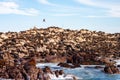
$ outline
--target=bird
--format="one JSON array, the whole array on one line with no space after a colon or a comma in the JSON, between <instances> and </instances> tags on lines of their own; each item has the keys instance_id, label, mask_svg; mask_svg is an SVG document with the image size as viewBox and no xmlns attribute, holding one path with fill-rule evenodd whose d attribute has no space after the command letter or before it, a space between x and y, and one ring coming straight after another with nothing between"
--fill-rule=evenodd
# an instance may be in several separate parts
<instances>
[{"instance_id":1,"label":"bird","mask_svg":"<svg viewBox=\"0 0 120 80\"><path fill-rule=\"evenodd\" d=\"M44 20L43 18L43 22L46 22L45 18Z\"/></svg>"}]
</instances>

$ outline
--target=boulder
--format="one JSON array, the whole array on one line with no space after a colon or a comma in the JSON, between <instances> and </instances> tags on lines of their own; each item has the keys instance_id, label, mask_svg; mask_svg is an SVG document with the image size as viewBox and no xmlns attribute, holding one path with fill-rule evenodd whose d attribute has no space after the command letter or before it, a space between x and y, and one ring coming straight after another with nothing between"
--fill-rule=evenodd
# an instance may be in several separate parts
<instances>
[{"instance_id":1,"label":"boulder","mask_svg":"<svg viewBox=\"0 0 120 80\"><path fill-rule=\"evenodd\" d=\"M48 55L50 56L46 56L45 61L48 62L57 63L61 62L65 62L66 60L66 58L64 57L56 56L52 56Z\"/></svg>"},{"instance_id":2,"label":"boulder","mask_svg":"<svg viewBox=\"0 0 120 80\"><path fill-rule=\"evenodd\" d=\"M104 71L105 73L112 74L120 74L120 70L118 69L119 68L114 65L107 65L106 67L105 65Z\"/></svg>"},{"instance_id":3,"label":"boulder","mask_svg":"<svg viewBox=\"0 0 120 80\"><path fill-rule=\"evenodd\" d=\"M96 66L94 68L98 69L101 68L105 68L102 66Z\"/></svg>"},{"instance_id":4,"label":"boulder","mask_svg":"<svg viewBox=\"0 0 120 80\"><path fill-rule=\"evenodd\" d=\"M117 67L120 67L120 65L117 65Z\"/></svg>"},{"instance_id":5,"label":"boulder","mask_svg":"<svg viewBox=\"0 0 120 80\"><path fill-rule=\"evenodd\" d=\"M63 63L59 63L57 66L69 68L73 68L80 67L80 65L79 64L71 65L73 64Z\"/></svg>"},{"instance_id":6,"label":"boulder","mask_svg":"<svg viewBox=\"0 0 120 80\"><path fill-rule=\"evenodd\" d=\"M67 63L59 63L57 66L69 68L73 67Z\"/></svg>"},{"instance_id":7,"label":"boulder","mask_svg":"<svg viewBox=\"0 0 120 80\"><path fill-rule=\"evenodd\" d=\"M17 67L13 66L9 66L6 70L8 74L10 79L16 79L14 80L18 79L20 80L24 79L23 74L22 76L21 70Z\"/></svg>"}]
</instances>

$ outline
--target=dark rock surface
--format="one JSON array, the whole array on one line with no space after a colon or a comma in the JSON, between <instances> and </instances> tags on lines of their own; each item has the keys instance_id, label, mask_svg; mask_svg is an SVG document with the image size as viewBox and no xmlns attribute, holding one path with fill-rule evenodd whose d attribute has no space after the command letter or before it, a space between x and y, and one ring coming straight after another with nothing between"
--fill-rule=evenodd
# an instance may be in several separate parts
<instances>
[{"instance_id":1,"label":"dark rock surface","mask_svg":"<svg viewBox=\"0 0 120 80\"><path fill-rule=\"evenodd\" d=\"M69 68L71 68L82 67L78 64L74 64L74 65L66 63L59 63L57 66Z\"/></svg>"},{"instance_id":2,"label":"dark rock surface","mask_svg":"<svg viewBox=\"0 0 120 80\"><path fill-rule=\"evenodd\" d=\"M117 67L120 67L120 65L117 65Z\"/></svg>"},{"instance_id":3,"label":"dark rock surface","mask_svg":"<svg viewBox=\"0 0 120 80\"><path fill-rule=\"evenodd\" d=\"M98 69L103 68L105 67L101 66L95 66L94 68Z\"/></svg>"},{"instance_id":4,"label":"dark rock surface","mask_svg":"<svg viewBox=\"0 0 120 80\"><path fill-rule=\"evenodd\" d=\"M112 64L107 64L104 69L104 72L110 74L120 74L120 71L117 66L116 66Z\"/></svg>"}]
</instances>

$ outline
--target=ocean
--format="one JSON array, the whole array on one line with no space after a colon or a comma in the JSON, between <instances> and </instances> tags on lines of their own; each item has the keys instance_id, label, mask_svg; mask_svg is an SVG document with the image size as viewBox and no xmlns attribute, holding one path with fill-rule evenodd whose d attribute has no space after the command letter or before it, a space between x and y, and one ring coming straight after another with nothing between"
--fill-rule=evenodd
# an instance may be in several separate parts
<instances>
[{"instance_id":1,"label":"ocean","mask_svg":"<svg viewBox=\"0 0 120 80\"><path fill-rule=\"evenodd\" d=\"M120 74L106 74L103 72L103 68L99 68L99 69L94 68L95 65L81 65L81 67L70 69L72 68L65 68L57 66L57 63L40 63L35 66L42 68L45 66L49 66L53 71L56 70L64 70L65 74L75 75L75 76L79 77L79 80L120 80ZM54 78L51 80L62 80L60 79L54 79ZM103 66L105 65L100 65ZM88 66L90 67L85 67Z\"/></svg>"}]
</instances>

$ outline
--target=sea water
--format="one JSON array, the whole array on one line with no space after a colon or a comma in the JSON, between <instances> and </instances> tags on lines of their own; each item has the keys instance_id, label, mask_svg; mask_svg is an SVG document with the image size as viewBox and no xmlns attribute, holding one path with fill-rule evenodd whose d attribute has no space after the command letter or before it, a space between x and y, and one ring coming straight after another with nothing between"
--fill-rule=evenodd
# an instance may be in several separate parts
<instances>
[{"instance_id":1,"label":"sea water","mask_svg":"<svg viewBox=\"0 0 120 80\"><path fill-rule=\"evenodd\" d=\"M80 78L80 80L120 80L120 74L106 74L103 72L103 68L97 69L94 68L95 65L88 65L86 66L90 66L85 68L86 65L81 65L81 67L70 69L72 68L65 68L57 66L57 63L40 63L35 66L42 68L45 66L49 66L52 70L64 70L65 73L68 74L74 75Z\"/></svg>"}]
</instances>

